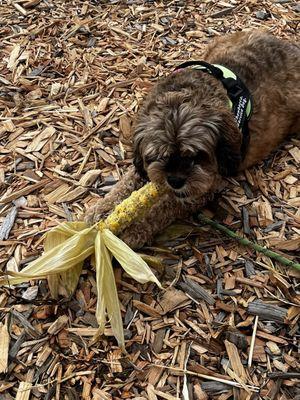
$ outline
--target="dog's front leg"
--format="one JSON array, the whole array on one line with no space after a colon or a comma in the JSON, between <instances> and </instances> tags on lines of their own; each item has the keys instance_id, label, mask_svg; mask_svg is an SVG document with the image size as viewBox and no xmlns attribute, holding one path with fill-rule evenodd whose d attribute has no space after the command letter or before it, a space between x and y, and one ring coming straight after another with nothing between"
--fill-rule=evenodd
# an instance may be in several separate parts
<instances>
[{"instance_id":1,"label":"dog's front leg","mask_svg":"<svg viewBox=\"0 0 300 400\"><path fill-rule=\"evenodd\" d=\"M120 180L105 197L97 201L97 203L86 212L85 217L85 221L90 224L95 223L105 218L112 212L116 205L120 204L124 200L130 196L132 192L141 188L145 183L136 172L134 167L131 167L124 175Z\"/></svg>"},{"instance_id":2,"label":"dog's front leg","mask_svg":"<svg viewBox=\"0 0 300 400\"><path fill-rule=\"evenodd\" d=\"M156 204L155 203L145 217L140 220L133 223L128 227L119 235L122 240L132 248L135 249L141 248L144 244L151 244L156 234L157 234L176 220L185 218L194 213L204 206L208 200L208 196L205 196L197 202L193 204L186 204L177 200L173 193L165 194Z\"/></svg>"},{"instance_id":3,"label":"dog's front leg","mask_svg":"<svg viewBox=\"0 0 300 400\"><path fill-rule=\"evenodd\" d=\"M176 197L171 191L162 196L152 207L143 218L133 223L120 234L120 238L132 248L137 249L146 244L150 244L156 235L176 220L185 218L194 213L206 204L208 200L213 194L207 195L200 198L192 204L180 201ZM136 172L133 166L128 171L104 198L100 200L92 207L88 210L85 217L85 221L91 224L95 223L107 217L113 210L115 206L130 196L133 191L141 188L145 183Z\"/></svg>"}]
</instances>

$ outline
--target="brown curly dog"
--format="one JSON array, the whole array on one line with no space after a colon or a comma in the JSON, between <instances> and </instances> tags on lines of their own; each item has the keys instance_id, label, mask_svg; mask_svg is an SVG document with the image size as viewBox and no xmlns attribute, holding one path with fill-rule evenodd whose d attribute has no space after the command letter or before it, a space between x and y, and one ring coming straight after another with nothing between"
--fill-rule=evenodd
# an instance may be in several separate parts
<instances>
[{"instance_id":1,"label":"brown curly dog","mask_svg":"<svg viewBox=\"0 0 300 400\"><path fill-rule=\"evenodd\" d=\"M217 66L216 74L202 66L190 66L182 68L159 81L145 100L138 114L134 134L134 164L107 196L87 212L86 220L92 222L101 219L134 190L140 188L148 179L161 185L166 185L169 189L168 193L154 205L144 220L132 224L121 236L131 247L137 248L151 241L154 235L176 219L185 217L201 208L207 200L219 188L223 177L231 176L268 156L282 141L288 134L300 132L300 49L299 45L286 42L264 32L241 32L218 38L209 47L204 57L207 63ZM228 85L235 84L229 89L218 75L221 71L223 67L224 76L233 73L238 77L248 97L236 91L236 80L227 80ZM241 102L234 113L232 103L236 99ZM239 106L243 107L244 123L240 124L241 111ZM252 115L246 115L246 105L252 109Z\"/></svg>"}]
</instances>

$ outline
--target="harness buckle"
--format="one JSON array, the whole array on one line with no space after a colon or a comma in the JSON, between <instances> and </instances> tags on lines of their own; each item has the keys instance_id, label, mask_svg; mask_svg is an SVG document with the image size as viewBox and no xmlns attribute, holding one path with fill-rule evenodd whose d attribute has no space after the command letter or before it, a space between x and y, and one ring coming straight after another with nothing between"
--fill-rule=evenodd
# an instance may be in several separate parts
<instances>
[{"instance_id":1,"label":"harness buckle","mask_svg":"<svg viewBox=\"0 0 300 400\"><path fill-rule=\"evenodd\" d=\"M226 78L224 79L223 80L223 84L227 90L229 97L233 99L237 99L238 98L243 94L244 90L238 83L235 79L231 78Z\"/></svg>"},{"instance_id":2,"label":"harness buckle","mask_svg":"<svg viewBox=\"0 0 300 400\"><path fill-rule=\"evenodd\" d=\"M236 85L229 91L229 95L235 99L240 97L243 93L243 89L238 85Z\"/></svg>"}]
</instances>

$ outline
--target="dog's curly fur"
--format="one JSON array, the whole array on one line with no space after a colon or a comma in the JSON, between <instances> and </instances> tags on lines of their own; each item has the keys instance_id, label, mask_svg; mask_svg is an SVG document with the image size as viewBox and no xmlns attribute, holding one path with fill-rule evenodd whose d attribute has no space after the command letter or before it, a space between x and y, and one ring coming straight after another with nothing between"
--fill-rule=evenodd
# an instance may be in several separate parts
<instances>
[{"instance_id":1,"label":"dog's curly fur","mask_svg":"<svg viewBox=\"0 0 300 400\"><path fill-rule=\"evenodd\" d=\"M229 68L243 80L253 96L253 113L249 124L250 140L244 161L241 156L242 136L233 114L228 106L228 96L221 82L209 74L193 69L186 69L168 76L158 83L145 100L138 114L134 134L134 165L110 193L87 214L87 221L93 221L101 219L134 190L142 186L147 179L162 185L167 185L171 191L152 208L145 220L134 223L123 233L122 238L131 246L137 248L150 241L157 232L178 218L184 217L200 208L213 193L218 190L224 176L231 176L261 160L277 147L288 134L300 132L300 46L278 39L271 35L257 31L236 33L218 39L210 45L204 57L207 62L220 64Z\"/></svg>"}]
</instances>

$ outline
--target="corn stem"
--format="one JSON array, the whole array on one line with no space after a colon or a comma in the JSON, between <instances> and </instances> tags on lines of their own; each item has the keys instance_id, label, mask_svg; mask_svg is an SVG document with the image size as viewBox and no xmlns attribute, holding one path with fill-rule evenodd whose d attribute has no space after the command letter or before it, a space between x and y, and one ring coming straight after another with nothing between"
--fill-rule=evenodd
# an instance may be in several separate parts
<instances>
[{"instance_id":1,"label":"corn stem","mask_svg":"<svg viewBox=\"0 0 300 400\"><path fill-rule=\"evenodd\" d=\"M252 248L258 252L263 254L270 258L275 260L286 266L294 268L300 270L300 264L296 263L277 253L249 240L238 235L226 227L208 218L202 214L198 214L198 219L206 224L211 226L216 229L224 233L228 236L236 240L241 244L248 247Z\"/></svg>"}]
</instances>

